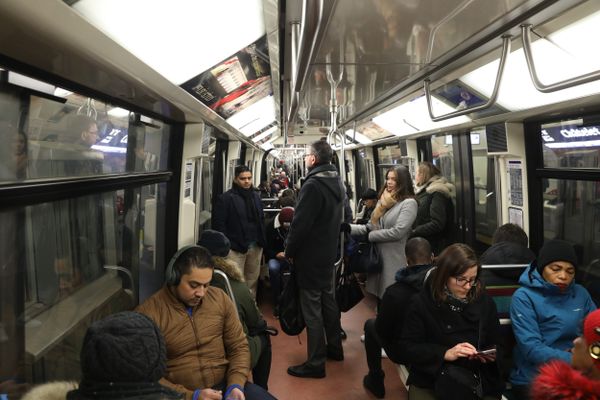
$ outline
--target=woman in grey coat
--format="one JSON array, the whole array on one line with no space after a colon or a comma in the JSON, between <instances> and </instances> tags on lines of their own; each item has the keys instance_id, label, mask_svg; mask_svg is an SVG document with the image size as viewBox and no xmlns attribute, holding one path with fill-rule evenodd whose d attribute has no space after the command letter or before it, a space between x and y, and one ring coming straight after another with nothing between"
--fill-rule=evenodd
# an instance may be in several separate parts
<instances>
[{"instance_id":1,"label":"woman in grey coat","mask_svg":"<svg viewBox=\"0 0 600 400\"><path fill-rule=\"evenodd\" d=\"M350 225L352 236L366 236L370 242L376 243L383 263L383 267L381 273L368 274L366 287L367 291L381 299L386 288L395 282L395 275L398 270L406 267L405 246L417 214L418 205L414 197L414 191L411 177L407 168L403 166L399 166L386 171L386 184L380 191L377 205L371 216L371 220L365 225Z\"/></svg>"}]
</instances>

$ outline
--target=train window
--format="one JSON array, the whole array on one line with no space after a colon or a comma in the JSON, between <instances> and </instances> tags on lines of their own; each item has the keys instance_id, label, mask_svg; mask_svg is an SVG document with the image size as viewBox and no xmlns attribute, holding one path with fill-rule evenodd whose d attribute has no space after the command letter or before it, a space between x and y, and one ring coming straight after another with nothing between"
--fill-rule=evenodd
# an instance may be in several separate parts
<instances>
[{"instance_id":1,"label":"train window","mask_svg":"<svg viewBox=\"0 0 600 400\"><path fill-rule=\"evenodd\" d=\"M453 143L451 135L445 135L441 136L432 136L431 139L433 159L433 163L439 168L445 178L450 182L454 183L456 182L455 173L454 162Z\"/></svg>"},{"instance_id":2,"label":"train window","mask_svg":"<svg viewBox=\"0 0 600 400\"><path fill-rule=\"evenodd\" d=\"M0 370L0 383L9 378L31 382L52 380L79 379L79 351L86 328L91 322L108 314L131 308L139 301L159 288L163 278L162 268L157 268L157 261L163 255L165 208L166 184L156 184L34 205L0 213L0 263L0 352L2 359Z\"/></svg>"},{"instance_id":3,"label":"train window","mask_svg":"<svg viewBox=\"0 0 600 400\"><path fill-rule=\"evenodd\" d=\"M169 126L141 117L149 122L140 122L140 116L120 108L61 89L53 98L39 97L22 88L9 86L0 92L0 134L11 146L3 146L0 152L0 181L10 181L30 179L81 176L93 176L106 173L143 172L166 170Z\"/></svg>"},{"instance_id":4,"label":"train window","mask_svg":"<svg viewBox=\"0 0 600 400\"><path fill-rule=\"evenodd\" d=\"M487 148L486 135L482 132L474 132L470 134L471 140L473 167L475 210L475 231L477 240L488 245L492 245L492 237L498 224L496 186L494 157L487 155Z\"/></svg>"},{"instance_id":5,"label":"train window","mask_svg":"<svg viewBox=\"0 0 600 400\"><path fill-rule=\"evenodd\" d=\"M564 239L574 244L581 264L578 270L578 279L590 292L597 304L600 300L600 210L598 206L598 198L600 198L600 181L587 181L548 179L542 179L543 190L543 217L544 239Z\"/></svg>"},{"instance_id":6,"label":"train window","mask_svg":"<svg viewBox=\"0 0 600 400\"><path fill-rule=\"evenodd\" d=\"M600 168L600 140L597 139L600 135L600 125L593 125L585 124L582 119L552 123L542 125L540 134L542 139L544 167L555 168Z\"/></svg>"}]
</instances>

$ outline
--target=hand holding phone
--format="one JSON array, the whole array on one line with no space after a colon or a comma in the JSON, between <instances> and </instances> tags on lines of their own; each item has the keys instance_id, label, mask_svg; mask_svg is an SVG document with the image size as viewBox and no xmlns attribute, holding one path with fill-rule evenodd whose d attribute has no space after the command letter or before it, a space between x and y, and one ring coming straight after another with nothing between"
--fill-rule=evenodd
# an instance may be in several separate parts
<instances>
[{"instance_id":1,"label":"hand holding phone","mask_svg":"<svg viewBox=\"0 0 600 400\"><path fill-rule=\"evenodd\" d=\"M483 363L492 362L496 361L496 357L497 351L495 347L493 348L482 350L478 350L478 352L471 357L469 358L473 359L476 359Z\"/></svg>"}]
</instances>

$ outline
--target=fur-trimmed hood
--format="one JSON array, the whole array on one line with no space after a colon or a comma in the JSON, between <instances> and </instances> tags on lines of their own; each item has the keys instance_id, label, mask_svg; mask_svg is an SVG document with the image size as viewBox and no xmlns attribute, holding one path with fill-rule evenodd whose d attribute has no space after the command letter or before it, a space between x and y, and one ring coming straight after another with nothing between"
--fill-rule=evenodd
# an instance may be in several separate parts
<instances>
[{"instance_id":1,"label":"fur-trimmed hood","mask_svg":"<svg viewBox=\"0 0 600 400\"><path fill-rule=\"evenodd\" d=\"M420 191L425 190L429 195L435 192L439 192L450 198L454 190L454 185L448 182L446 178L442 176L436 175L430 179L426 184L422 186L417 189L417 193L422 192Z\"/></svg>"},{"instance_id":2,"label":"fur-trimmed hood","mask_svg":"<svg viewBox=\"0 0 600 400\"><path fill-rule=\"evenodd\" d=\"M77 389L78 385L76 382L61 381L59 382L51 382L39 385L35 387L25 394L22 398L22 400L38 400L42 399L47 400L66 400L68 392Z\"/></svg>"},{"instance_id":3,"label":"fur-trimmed hood","mask_svg":"<svg viewBox=\"0 0 600 400\"><path fill-rule=\"evenodd\" d=\"M562 361L555 360L541 367L539 376L535 380L532 385L532 400L596 400L600 399L600 381L589 378L573 368L568 364Z\"/></svg>"},{"instance_id":4,"label":"fur-trimmed hood","mask_svg":"<svg viewBox=\"0 0 600 400\"><path fill-rule=\"evenodd\" d=\"M227 275L229 279L232 279L240 282L244 282L245 280L242 273L240 269L235 262L229 260L222 257L213 257L214 263L216 268L222 271Z\"/></svg>"}]
</instances>

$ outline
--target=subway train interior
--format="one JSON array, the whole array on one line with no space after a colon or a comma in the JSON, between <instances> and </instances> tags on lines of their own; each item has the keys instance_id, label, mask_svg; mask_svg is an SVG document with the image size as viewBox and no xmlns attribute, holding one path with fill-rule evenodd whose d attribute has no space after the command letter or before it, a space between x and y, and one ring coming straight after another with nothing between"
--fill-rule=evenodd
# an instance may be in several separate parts
<instances>
[{"instance_id":1,"label":"subway train interior","mask_svg":"<svg viewBox=\"0 0 600 400\"><path fill-rule=\"evenodd\" d=\"M307 172L304 155L310 142L326 139L334 150L334 163L346 185L352 213L359 211L362 192L383 187L387 169L404 164L414 177L418 163L430 160L453 185L455 239L482 253L491 245L495 228L509 222L522 226L529 237L529 246L536 254L546 239L563 239L574 245L579 262L576 279L600 302L600 52L595 49L596 28L600 25L600 0L232 0L210 1L172 0L1 0L0 5L0 136L6 140L0 151L0 399L18 399L30 387L48 381L81 379L79 355L85 331L93 321L123 310L130 310L163 287L167 262L179 248L194 243L210 225L217 197L231 188L235 165L248 165L256 189L283 166L296 189ZM375 316L375 300L368 297L343 316L345 362L328 364L327 379L306 381L286 375L286 366L301 362L306 353L305 337L273 336L273 363L268 390L279 399L375 399L361 384L368 367L360 338L365 320ZM401 368L385 359L387 398L408 399ZM272 312L266 266L262 268L257 301L269 325L279 326ZM73 135L79 116L96 122L84 136ZM273 217L279 209L271 207L276 193L263 200L266 218Z\"/></svg>"}]
</instances>

